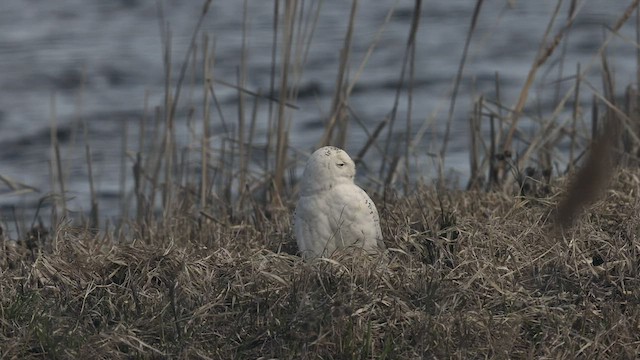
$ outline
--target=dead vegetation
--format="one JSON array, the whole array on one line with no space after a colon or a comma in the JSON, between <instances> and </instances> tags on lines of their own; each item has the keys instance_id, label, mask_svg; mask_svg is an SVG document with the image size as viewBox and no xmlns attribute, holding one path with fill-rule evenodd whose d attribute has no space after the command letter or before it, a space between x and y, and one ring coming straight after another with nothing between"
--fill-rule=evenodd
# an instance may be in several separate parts
<instances>
[{"instance_id":1,"label":"dead vegetation","mask_svg":"<svg viewBox=\"0 0 640 360\"><path fill-rule=\"evenodd\" d=\"M261 225L249 222L228 223L202 222L188 215L176 220L181 226L155 226L129 244L116 244L108 235L84 233L64 226L46 237L46 250L38 249L35 259L24 248L23 256L15 256L18 246L4 253L0 284L0 340L3 358L129 358L133 357L224 358L470 358L492 357L507 358L633 358L640 350L640 275L638 235L640 228L640 172L619 169L606 196L588 209L571 230L556 232L550 219L565 184L561 181L552 182L550 197L540 198L480 192L436 191L432 188L420 188L415 197L379 199L388 254L386 264L356 265L346 259L305 263L297 256L284 252L293 245L287 213Z\"/></svg>"},{"instance_id":2,"label":"dead vegetation","mask_svg":"<svg viewBox=\"0 0 640 360\"><path fill-rule=\"evenodd\" d=\"M409 100L405 128L395 121L400 97L411 100L416 38L422 2L416 1L393 108L372 128L363 127L367 137L363 149L348 149L360 163L374 148L381 159L380 170L370 187L379 210L388 253L381 263L342 258L304 263L297 255L290 222L296 191L295 167L299 149L289 148L292 111L320 5L314 2L274 1L274 40L269 91L247 89L244 46L236 85L214 77L215 43L205 35L199 44L199 28L210 7L206 0L176 82L172 76L170 30L163 17L161 26L165 43L166 83L164 102L139 120L138 143L128 143L126 124L123 128L121 170L122 221L114 226L103 221L94 183L87 122L79 115L75 130L84 137L91 201L87 219L71 221L65 198L64 153L58 146L54 111L51 128L52 162L51 227L34 220L26 229L13 217L18 235L11 239L6 228L0 232L0 358L272 358L379 359L458 358L635 358L640 351L640 205L638 93L631 85L623 102L616 98L612 72L607 64L606 44L639 8L637 0L613 23L594 57L602 63L603 92L585 80L595 60L584 66L577 64L574 85L552 105L553 111L540 118L525 106L537 74L545 72L578 15L579 1L572 1L566 20L553 36L562 3L560 0L514 107L500 102L500 75L496 73L495 98L479 94L469 117L470 176L466 191L444 186L444 162L457 91L467 57L464 50L445 122L446 130L436 155L440 181L433 185L420 184L410 163L421 154L416 150L433 119L413 124ZM348 99L377 43L377 33L364 58L350 64L351 33L347 33L337 72L335 95L318 141L342 146L358 119ZM224 120L213 84L234 87L240 100L236 120ZM202 88L202 107L180 102L180 87ZM14 194L34 190L8 177L0 176ZM468 48L484 1L477 0L466 43ZM578 95L583 86L594 94L586 111ZM188 127L189 144L180 144L175 133L178 126ZM259 121L268 122L268 133L260 139L254 130ZM268 102L268 119L257 118L259 101ZM351 29L359 3L354 0L349 20ZM537 130L530 136L520 127L526 122ZM349 79L347 68L357 64L357 72ZM222 133L213 135L214 124L221 125ZM400 145L394 130L404 132Z\"/></svg>"}]
</instances>

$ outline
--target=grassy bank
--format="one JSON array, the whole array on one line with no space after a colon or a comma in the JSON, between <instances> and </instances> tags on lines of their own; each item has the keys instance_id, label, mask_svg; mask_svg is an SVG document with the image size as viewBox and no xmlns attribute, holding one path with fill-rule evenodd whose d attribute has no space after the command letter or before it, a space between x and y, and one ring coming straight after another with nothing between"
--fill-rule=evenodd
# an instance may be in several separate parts
<instances>
[{"instance_id":1,"label":"grassy bank","mask_svg":"<svg viewBox=\"0 0 640 360\"><path fill-rule=\"evenodd\" d=\"M132 244L114 245L108 235L86 233L63 225L43 238L41 253L33 259L27 249L13 248L7 254L0 279L0 337L3 358L53 357L104 358L154 357L209 358L432 358L481 358L485 356L507 358L632 358L640 352L639 215L640 171L619 170L604 198L590 207L571 230L559 231L550 225L564 182L551 182L548 197L513 196L497 193L421 190L414 197L377 199L381 211L385 241L390 250L386 265L354 264L346 259L305 263L288 251L295 250L288 213L275 214L268 222L209 223L201 216L177 216L174 223L151 227L135 236Z\"/></svg>"},{"instance_id":2,"label":"grassy bank","mask_svg":"<svg viewBox=\"0 0 640 360\"><path fill-rule=\"evenodd\" d=\"M170 27L160 19L165 48L166 82L163 104L147 104L138 124L123 124L121 170L122 217L114 224L104 220L96 189L88 122L80 112L71 132L84 144L91 202L77 219L67 205L68 164L58 142L54 110L51 131L51 194L44 197L52 224L5 218L0 261L0 358L322 358L333 359L400 358L634 358L640 351L639 233L640 229L640 172L637 168L640 143L637 89L629 83L623 100L617 94L605 47L627 21L640 18L636 0L612 23L589 64L576 64L575 75L559 75L557 83L572 82L565 92L549 84L559 95L544 117L526 106L538 73L550 73L564 58L559 52L579 13L579 2L572 0L566 17L558 16L567 6L560 0L514 105L501 103L499 73L490 95L478 94L469 115L470 175L466 190L445 186L445 162L458 89L483 1L477 1L457 74L453 74L449 111L433 119L421 113L419 122L397 118L398 105L405 102L410 116L417 30L420 25L421 2L416 0L398 75L395 105L374 124L361 125L348 100L368 59L350 59L351 30L347 31L336 74L335 94L314 148L327 143L343 147L357 125L368 134L362 149L347 149L370 176L369 190L379 209L387 254L378 264L342 258L305 263L298 257L291 231L291 212L297 196L296 172L307 150L289 147L293 109L320 5L315 2L274 1L274 29L270 89L248 89L244 41L235 85L214 77L215 41L199 32L212 1L205 1L187 53L178 66L172 65ZM238 115L223 117L216 94L217 86L233 87L238 93ZM421 185L413 163L415 159L432 158L439 185ZM424 134L437 121L444 130L434 153L418 150ZM599 59L603 91L585 81ZM590 104L581 103L579 93L587 90L594 96ZM373 171L365 165L366 155L380 160ZM348 26L352 29L359 2L354 0ZM200 89L201 100L183 100L194 89ZM270 107L265 118L257 118L259 104ZM177 138L177 127L187 128L188 140ZM267 124L267 134L255 132L257 123ZM137 127L137 141L131 141L128 131ZM32 191L11 181L14 191ZM375 36L367 49L374 52L378 40ZM8 223L18 234L8 236Z\"/></svg>"}]
</instances>

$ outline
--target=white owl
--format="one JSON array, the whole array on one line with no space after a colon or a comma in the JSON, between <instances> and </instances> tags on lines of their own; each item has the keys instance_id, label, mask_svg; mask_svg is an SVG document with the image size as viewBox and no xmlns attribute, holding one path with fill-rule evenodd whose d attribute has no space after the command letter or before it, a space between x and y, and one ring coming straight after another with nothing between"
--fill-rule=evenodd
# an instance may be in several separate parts
<instances>
[{"instance_id":1,"label":"white owl","mask_svg":"<svg viewBox=\"0 0 640 360\"><path fill-rule=\"evenodd\" d=\"M375 205L366 192L354 183L355 164L346 152L336 147L326 146L315 151L308 160L300 183L300 197L295 211L294 220L295 233L297 244L302 255L306 259L332 255L338 249L352 247L361 248L372 255L384 250L378 212Z\"/></svg>"}]
</instances>

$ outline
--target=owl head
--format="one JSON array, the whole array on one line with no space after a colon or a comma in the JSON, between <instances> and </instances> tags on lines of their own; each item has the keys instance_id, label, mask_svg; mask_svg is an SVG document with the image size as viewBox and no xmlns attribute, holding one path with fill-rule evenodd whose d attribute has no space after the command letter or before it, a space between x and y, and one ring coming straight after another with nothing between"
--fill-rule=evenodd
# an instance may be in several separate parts
<instances>
[{"instance_id":1,"label":"owl head","mask_svg":"<svg viewBox=\"0 0 640 360\"><path fill-rule=\"evenodd\" d=\"M339 148L331 146L325 146L315 151L310 157L305 167L301 181L301 191L302 195L309 194L314 192L327 190L338 184L345 183L353 183L356 171L354 162L345 151Z\"/></svg>"}]
</instances>

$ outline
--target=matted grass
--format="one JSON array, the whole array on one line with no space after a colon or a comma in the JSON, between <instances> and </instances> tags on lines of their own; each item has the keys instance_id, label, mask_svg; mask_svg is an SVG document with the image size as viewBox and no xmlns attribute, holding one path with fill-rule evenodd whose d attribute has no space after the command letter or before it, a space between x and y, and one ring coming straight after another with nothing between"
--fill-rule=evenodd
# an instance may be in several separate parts
<instances>
[{"instance_id":1,"label":"matted grass","mask_svg":"<svg viewBox=\"0 0 640 360\"><path fill-rule=\"evenodd\" d=\"M572 229L562 232L549 225L564 186L563 180L552 182L548 198L512 196L501 193L472 192L421 188L410 197L378 199L388 253L382 263L363 263L345 258L304 263L294 252L289 212L274 213L269 220L238 219L228 223L213 222L191 215L173 218L173 222L136 229L127 244L114 245L110 235L86 233L64 225L32 251L7 245L0 277L0 358L276 358L293 359L399 358L634 358L640 351L640 242L636 241L640 228L640 171L618 170L607 194L580 217Z\"/></svg>"},{"instance_id":2,"label":"matted grass","mask_svg":"<svg viewBox=\"0 0 640 360\"><path fill-rule=\"evenodd\" d=\"M297 255L291 231L291 213L296 192L297 152L290 148L291 116L288 107L294 107L319 5L274 1L270 88L263 93L248 88L244 34L237 85L213 77L215 53L210 37L203 35L200 59L196 62L197 40L211 1L205 0L177 79L172 76L170 29L162 17L165 69L165 101L140 119L138 145L129 143L125 126L122 135L121 181L122 221L112 230L102 219L95 185L87 122L80 116L76 126L83 131L91 201L87 225L101 230L74 227L67 219L65 160L57 139L55 105L51 115L51 193L40 200L51 202L51 230L40 225L25 230L13 216L21 239L16 243L0 236L0 358L141 358L280 359L563 358L635 358L640 352L640 299L639 280L640 186L637 90L629 86L624 101L618 101L606 53L607 43L636 12L636 32L640 34L638 0L634 0L613 24L593 57L602 63L603 92L590 86L593 97L589 112L580 101L579 90L595 60L575 70L574 85L553 104L550 116L541 118L525 108L536 74L553 69L551 57L564 41L578 13L573 0L566 22L553 34L563 1L559 1L514 107L482 94L472 100L469 191L411 186L419 176L410 165L425 132L442 116L424 116L422 125L407 117L402 142L396 143L399 99L408 99L406 113L411 114L416 32L420 24L421 1L415 3L393 107L374 125L363 125L367 141L354 158L362 161L370 148L378 148L381 163L376 185L387 190L384 197L375 197L388 250L384 258L371 261L342 257L305 263ZM330 144L345 147L348 125L358 118L349 105L349 97L360 76L345 78L349 65L364 69L370 53L356 63L349 61L351 30L347 30L336 74L334 94L318 145ZM442 142L436 156L438 180L444 182L446 151L458 87L466 61L465 49L455 79ZM238 115L229 119L232 130L228 132L213 85L221 82L238 90ZM203 89L202 109L180 102L181 87ZM612 162L630 166L616 171L601 200L592 203L609 181ZM477 0L466 43L468 48L483 1ZM186 126L191 136L186 146L177 141L176 126ZM0 176L13 193L36 190ZM258 117L258 100L269 99L268 118ZM575 170L578 180L568 187L565 178L548 180ZM521 125L525 119L538 127L529 139ZM253 132L258 121L267 121L267 135ZM357 7L354 0L348 28L353 28ZM190 115L184 122L175 114L184 108ZM571 196L556 210L567 187ZM394 197L391 189L401 189L406 197ZM500 76L496 74L495 94L500 94ZM133 190L125 185L132 168ZM226 129L214 137L214 124ZM378 36L368 45L371 52L378 43ZM516 137L523 145L518 149L511 146ZM135 207L135 218L127 215Z\"/></svg>"}]
</instances>

